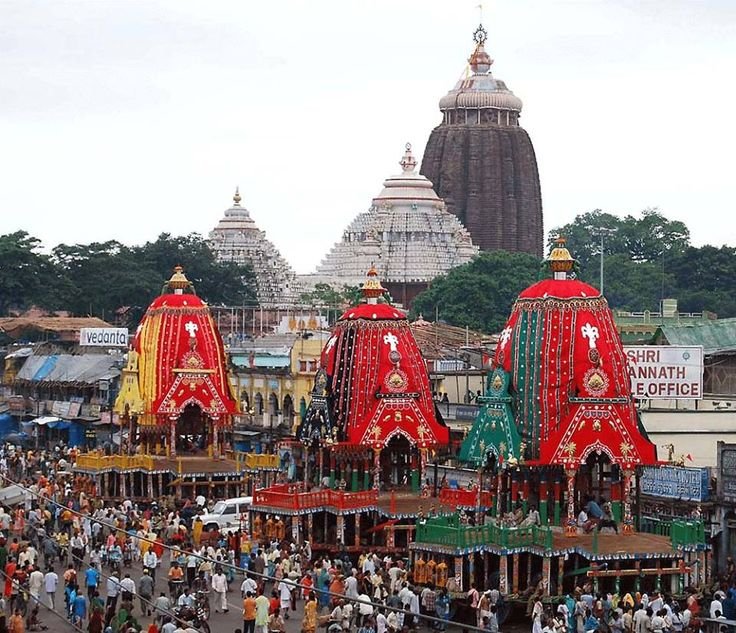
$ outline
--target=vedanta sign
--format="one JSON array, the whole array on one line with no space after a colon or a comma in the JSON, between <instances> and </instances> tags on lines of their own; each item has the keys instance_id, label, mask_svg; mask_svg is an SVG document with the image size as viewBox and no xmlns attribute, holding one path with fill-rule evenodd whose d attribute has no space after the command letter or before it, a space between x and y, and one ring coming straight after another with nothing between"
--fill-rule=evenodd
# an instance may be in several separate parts
<instances>
[{"instance_id":1,"label":"vedanta sign","mask_svg":"<svg viewBox=\"0 0 736 633\"><path fill-rule=\"evenodd\" d=\"M129 335L127 328L80 328L80 346L110 347L127 347Z\"/></svg>"},{"instance_id":2,"label":"vedanta sign","mask_svg":"<svg viewBox=\"0 0 736 633\"><path fill-rule=\"evenodd\" d=\"M699 346L628 346L624 348L628 361L628 369L631 381L632 394L635 398L646 399L702 399L703 365L703 348Z\"/></svg>"}]
</instances>

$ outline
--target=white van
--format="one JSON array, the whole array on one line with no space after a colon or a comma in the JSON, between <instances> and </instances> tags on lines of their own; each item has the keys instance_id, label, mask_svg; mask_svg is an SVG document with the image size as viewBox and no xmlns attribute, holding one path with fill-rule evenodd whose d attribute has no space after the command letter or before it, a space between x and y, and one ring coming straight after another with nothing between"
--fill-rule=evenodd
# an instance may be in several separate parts
<instances>
[{"instance_id":1,"label":"white van","mask_svg":"<svg viewBox=\"0 0 736 633\"><path fill-rule=\"evenodd\" d=\"M200 515L203 525L204 530L209 531L214 529L218 529L222 532L227 532L239 530L242 526L247 528L249 507L252 503L252 497L242 497L218 501L211 512Z\"/></svg>"}]
</instances>

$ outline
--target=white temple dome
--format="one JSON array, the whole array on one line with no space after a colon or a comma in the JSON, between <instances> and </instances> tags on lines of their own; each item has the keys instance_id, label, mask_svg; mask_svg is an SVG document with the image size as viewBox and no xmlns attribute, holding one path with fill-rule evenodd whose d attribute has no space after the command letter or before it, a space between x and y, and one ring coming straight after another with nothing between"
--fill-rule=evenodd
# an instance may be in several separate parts
<instances>
[{"instance_id":1,"label":"white temple dome","mask_svg":"<svg viewBox=\"0 0 736 633\"><path fill-rule=\"evenodd\" d=\"M304 278L305 283L335 283L345 285L359 285L363 281L366 269L374 265L385 284L428 284L433 278L473 259L479 250L473 245L470 235L457 217L446 211L444 201L438 197L429 180L416 172L417 163L411 152L411 147L408 143L401 161L402 173L385 179L382 191L373 200L369 210L358 215L347 227L340 242L336 243L318 267L316 273Z\"/></svg>"},{"instance_id":2,"label":"white temple dome","mask_svg":"<svg viewBox=\"0 0 736 633\"><path fill-rule=\"evenodd\" d=\"M279 307L294 304L299 292L295 273L273 244L268 240L264 231L260 230L245 207L241 206L241 197L237 188L233 200L233 206L226 210L223 216L209 236L209 246L218 261L228 261L250 265L254 273L256 284L256 295L260 307Z\"/></svg>"}]
</instances>

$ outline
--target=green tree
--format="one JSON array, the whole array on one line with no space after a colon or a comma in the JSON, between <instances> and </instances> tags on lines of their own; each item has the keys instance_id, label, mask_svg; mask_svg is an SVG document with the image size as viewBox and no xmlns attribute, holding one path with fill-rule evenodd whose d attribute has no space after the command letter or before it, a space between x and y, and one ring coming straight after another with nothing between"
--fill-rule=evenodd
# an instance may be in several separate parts
<instances>
[{"instance_id":1,"label":"green tree","mask_svg":"<svg viewBox=\"0 0 736 633\"><path fill-rule=\"evenodd\" d=\"M684 312L699 312L705 310L713 311L721 318L736 316L736 296L733 291L736 280L736 248L727 246L717 247L707 245L699 248L689 247L673 258L668 268L674 278L672 295L678 299L678 308Z\"/></svg>"},{"instance_id":2,"label":"green tree","mask_svg":"<svg viewBox=\"0 0 736 633\"><path fill-rule=\"evenodd\" d=\"M344 285L340 288L336 288L329 284L325 283L317 283L311 291L300 294L300 301L305 304L321 308L327 310L327 318L330 325L339 317L340 313L349 307L357 304L361 298L361 292L359 287Z\"/></svg>"},{"instance_id":3,"label":"green tree","mask_svg":"<svg viewBox=\"0 0 736 633\"><path fill-rule=\"evenodd\" d=\"M41 247L41 241L22 230L13 233L0 236L0 314L5 315L12 309L23 310L35 304L45 308L56 308L54 304L57 297L58 284L65 283L47 256L39 252Z\"/></svg>"},{"instance_id":4,"label":"green tree","mask_svg":"<svg viewBox=\"0 0 736 633\"><path fill-rule=\"evenodd\" d=\"M672 274L663 269L659 263L651 262L635 262L626 255L616 254L605 257L604 264L604 292L610 308L631 311L658 310L662 298L669 295L674 283L674 278ZM599 271L589 269L587 274L581 274L580 279L598 288L599 284Z\"/></svg>"},{"instance_id":5,"label":"green tree","mask_svg":"<svg viewBox=\"0 0 736 633\"><path fill-rule=\"evenodd\" d=\"M568 247L575 258L579 261L581 270L588 271L598 267L601 249L602 236L604 255L623 255L637 262L660 262L682 252L689 246L690 236L687 226L679 221L669 220L654 207L642 211L640 218L630 215L623 218L598 210L578 215L572 222L551 231L549 242L550 246L558 235L566 237Z\"/></svg>"},{"instance_id":6,"label":"green tree","mask_svg":"<svg viewBox=\"0 0 736 633\"><path fill-rule=\"evenodd\" d=\"M574 257L578 260L581 270L591 269L596 265L600 255L600 238L602 230L604 235L604 247L606 252L611 253L624 252L624 243L621 233L623 223L622 219L614 215L597 210L578 215L572 222L550 231L548 242L548 251L552 248L558 236L564 237L568 248Z\"/></svg>"},{"instance_id":7,"label":"green tree","mask_svg":"<svg viewBox=\"0 0 736 633\"><path fill-rule=\"evenodd\" d=\"M483 252L471 262L452 270L446 275L435 279L427 290L419 294L412 303L411 317L416 318L420 312L431 319L436 312L440 319L452 325L471 328L480 331L492 333L501 331L508 317L513 303L521 291L539 279L541 267L541 261L532 255L502 251Z\"/></svg>"},{"instance_id":8,"label":"green tree","mask_svg":"<svg viewBox=\"0 0 736 633\"><path fill-rule=\"evenodd\" d=\"M135 326L142 316L145 309L154 297L160 293L164 283L172 274L174 266L182 264L189 279L194 283L197 293L208 303L218 305L241 305L255 300L255 284L251 268L230 262L218 263L203 238L196 234L180 237L162 234L155 241L132 247L113 241L83 245L60 245L53 249L52 258L57 268L68 282L63 297L65 308L77 314L88 314L110 319L119 308L125 307L129 327Z\"/></svg>"}]
</instances>

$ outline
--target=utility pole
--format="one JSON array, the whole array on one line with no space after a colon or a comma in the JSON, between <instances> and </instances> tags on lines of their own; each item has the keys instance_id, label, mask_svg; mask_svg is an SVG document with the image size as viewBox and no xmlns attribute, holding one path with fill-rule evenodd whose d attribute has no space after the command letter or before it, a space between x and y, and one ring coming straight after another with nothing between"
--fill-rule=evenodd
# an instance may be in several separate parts
<instances>
[{"instance_id":1,"label":"utility pole","mask_svg":"<svg viewBox=\"0 0 736 633\"><path fill-rule=\"evenodd\" d=\"M603 296L604 288L604 236L609 235L616 230L611 228L599 227L600 247L600 263L599 282L600 292Z\"/></svg>"}]
</instances>

